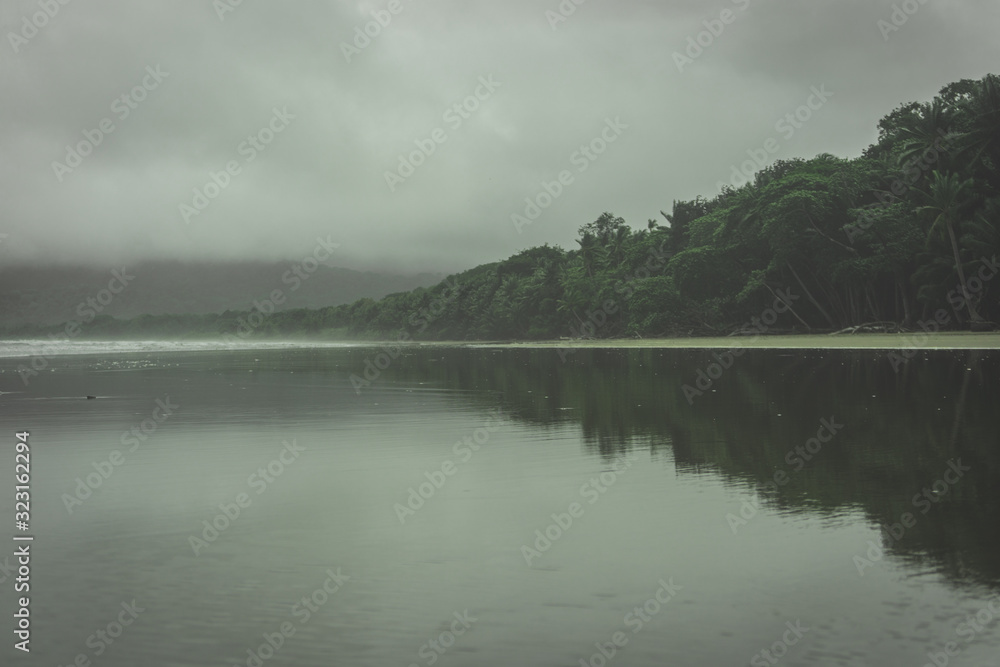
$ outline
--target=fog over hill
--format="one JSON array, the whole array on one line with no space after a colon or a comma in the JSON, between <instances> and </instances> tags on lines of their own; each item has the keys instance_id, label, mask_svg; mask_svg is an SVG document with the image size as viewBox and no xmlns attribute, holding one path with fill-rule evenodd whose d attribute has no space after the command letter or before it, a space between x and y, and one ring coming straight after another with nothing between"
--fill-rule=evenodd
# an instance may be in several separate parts
<instances>
[{"instance_id":1,"label":"fog over hill","mask_svg":"<svg viewBox=\"0 0 1000 667\"><path fill-rule=\"evenodd\" d=\"M82 320L91 311L126 319L143 314L198 314L251 309L255 301L271 300L276 290L280 292L277 310L308 307L315 308L348 303L367 297L376 299L388 294L436 284L444 277L427 273L406 275L358 271L303 262L188 263L161 261L107 269L52 267L42 266L0 270L0 327L24 324L54 324L73 319Z\"/></svg>"}]
</instances>

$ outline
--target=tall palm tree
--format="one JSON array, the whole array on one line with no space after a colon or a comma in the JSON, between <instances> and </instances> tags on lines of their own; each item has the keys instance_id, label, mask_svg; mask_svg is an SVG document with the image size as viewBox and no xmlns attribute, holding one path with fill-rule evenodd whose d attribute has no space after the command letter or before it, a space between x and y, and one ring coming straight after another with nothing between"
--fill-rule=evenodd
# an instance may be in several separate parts
<instances>
[{"instance_id":1,"label":"tall palm tree","mask_svg":"<svg viewBox=\"0 0 1000 667\"><path fill-rule=\"evenodd\" d=\"M995 187L1000 187L1000 124L1000 76L989 74L976 84L967 100L967 108L969 115L969 131L965 138L967 147L976 151L971 162L976 163L984 157L990 179Z\"/></svg>"},{"instance_id":2,"label":"tall palm tree","mask_svg":"<svg viewBox=\"0 0 1000 667\"><path fill-rule=\"evenodd\" d=\"M631 234L631 229L627 227L618 227L611 241L616 266L620 266L623 260L624 249L627 240Z\"/></svg>"},{"instance_id":3,"label":"tall palm tree","mask_svg":"<svg viewBox=\"0 0 1000 667\"><path fill-rule=\"evenodd\" d=\"M930 233L943 229L947 234L951 244L956 269L970 321L974 323L983 322L971 299L961 259L957 237L956 228L960 223L963 209L969 204L972 192L973 182L971 178L963 180L955 173L944 174L935 169L929 193L923 194L929 203L917 209L935 214Z\"/></svg>"},{"instance_id":4,"label":"tall palm tree","mask_svg":"<svg viewBox=\"0 0 1000 667\"><path fill-rule=\"evenodd\" d=\"M957 139L959 135L954 132L955 119L953 110L947 106L941 98L935 98L932 102L919 105L916 111L905 124L900 127L898 136L901 146L899 157L901 165L913 161L919 161L927 151L936 150L937 142L943 139L949 143ZM938 168L942 163L949 164L948 156L939 154Z\"/></svg>"},{"instance_id":5,"label":"tall palm tree","mask_svg":"<svg viewBox=\"0 0 1000 667\"><path fill-rule=\"evenodd\" d=\"M586 275L593 277L593 268L597 255L599 245L596 236L590 232L584 232L581 239L575 240L580 246L580 253Z\"/></svg>"}]
</instances>

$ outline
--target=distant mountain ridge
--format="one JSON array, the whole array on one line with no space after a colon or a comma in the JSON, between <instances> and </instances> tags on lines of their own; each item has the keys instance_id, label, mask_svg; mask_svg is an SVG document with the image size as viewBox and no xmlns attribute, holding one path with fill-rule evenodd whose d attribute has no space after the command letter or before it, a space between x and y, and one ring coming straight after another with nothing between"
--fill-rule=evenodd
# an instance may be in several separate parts
<instances>
[{"instance_id":1,"label":"distant mountain ridge","mask_svg":"<svg viewBox=\"0 0 1000 667\"><path fill-rule=\"evenodd\" d=\"M349 303L365 298L378 299L386 295L436 285L445 276L427 273L400 275L355 270L321 265L311 274L291 262L192 263L160 261L104 269L55 267L0 268L0 327L28 324L47 325L82 319L86 313L95 311L118 318L130 318L142 315L222 313L227 310L250 310L254 301L268 300L276 289L285 300L276 309L319 308ZM125 287L114 275L124 270Z\"/></svg>"}]
</instances>

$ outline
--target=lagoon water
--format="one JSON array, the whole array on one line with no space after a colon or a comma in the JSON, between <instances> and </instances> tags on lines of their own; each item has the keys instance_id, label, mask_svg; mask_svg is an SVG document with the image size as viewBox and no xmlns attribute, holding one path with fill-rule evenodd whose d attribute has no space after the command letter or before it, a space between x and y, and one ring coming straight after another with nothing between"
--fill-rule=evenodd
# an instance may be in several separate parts
<instances>
[{"instance_id":1,"label":"lagoon water","mask_svg":"<svg viewBox=\"0 0 1000 667\"><path fill-rule=\"evenodd\" d=\"M412 347L393 360L371 347L262 345L240 350L111 344L45 357L45 369L21 382L24 346L0 354L0 515L14 535L14 433L31 432L31 657L21 655L8 628L0 650L0 664L70 665L82 654L92 665L507 666L923 665L943 658L956 665L996 665L1000 644L1000 352L924 351L898 368L879 350L750 350L722 370L708 350L527 349ZM14 576L0 569L0 612L10 625L15 607ZM699 370L719 377L697 395ZM9 536L0 564L15 550Z\"/></svg>"}]
</instances>

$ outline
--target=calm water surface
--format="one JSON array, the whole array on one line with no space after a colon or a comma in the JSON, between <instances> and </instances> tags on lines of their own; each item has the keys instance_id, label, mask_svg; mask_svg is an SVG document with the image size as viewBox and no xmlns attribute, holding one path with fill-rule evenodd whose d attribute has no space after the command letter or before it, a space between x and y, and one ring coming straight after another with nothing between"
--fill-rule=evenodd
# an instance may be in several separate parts
<instances>
[{"instance_id":1,"label":"calm water surface","mask_svg":"<svg viewBox=\"0 0 1000 667\"><path fill-rule=\"evenodd\" d=\"M13 531L14 432L31 432L31 656L15 651L9 628L0 647L0 664L69 665L82 653L93 665L521 666L924 665L934 656L953 665L997 665L1000 654L1000 359L995 352L925 352L895 370L882 351L755 351L740 357L698 396L699 369L718 375L710 351L505 349L413 348L391 360L375 348L143 351L50 357L46 369L23 384L16 370L26 359L0 358L0 459L0 515ZM15 608L12 577L0 569L0 610L9 625ZM135 601L134 621L122 607Z\"/></svg>"}]
</instances>

